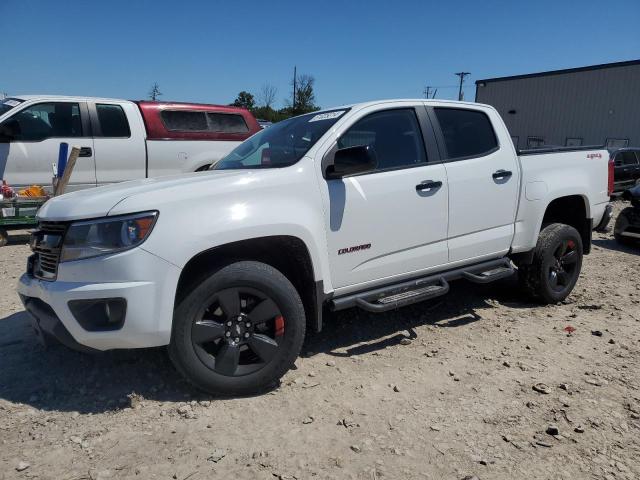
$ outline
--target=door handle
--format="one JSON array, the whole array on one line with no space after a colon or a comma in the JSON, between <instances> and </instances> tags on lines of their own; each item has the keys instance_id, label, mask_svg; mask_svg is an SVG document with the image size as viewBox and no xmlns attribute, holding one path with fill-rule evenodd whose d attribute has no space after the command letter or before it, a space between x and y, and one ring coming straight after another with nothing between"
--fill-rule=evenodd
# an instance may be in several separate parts
<instances>
[{"instance_id":1,"label":"door handle","mask_svg":"<svg viewBox=\"0 0 640 480\"><path fill-rule=\"evenodd\" d=\"M92 155L92 149L89 147L81 147L80 150L78 157L91 157Z\"/></svg>"},{"instance_id":2,"label":"door handle","mask_svg":"<svg viewBox=\"0 0 640 480\"><path fill-rule=\"evenodd\" d=\"M415 187L418 192L426 190L437 189L441 187L443 182L439 181L428 180L423 182L422 182Z\"/></svg>"},{"instance_id":3,"label":"door handle","mask_svg":"<svg viewBox=\"0 0 640 480\"><path fill-rule=\"evenodd\" d=\"M492 176L494 180L504 179L508 178L512 176L512 172L510 171L500 169L493 173Z\"/></svg>"}]
</instances>

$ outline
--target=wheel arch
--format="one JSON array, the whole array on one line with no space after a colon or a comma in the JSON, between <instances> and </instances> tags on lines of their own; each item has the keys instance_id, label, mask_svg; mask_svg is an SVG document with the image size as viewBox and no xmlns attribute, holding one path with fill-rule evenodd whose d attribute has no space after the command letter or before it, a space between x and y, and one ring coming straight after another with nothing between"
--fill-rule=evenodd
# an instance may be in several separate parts
<instances>
[{"instance_id":1,"label":"wheel arch","mask_svg":"<svg viewBox=\"0 0 640 480\"><path fill-rule=\"evenodd\" d=\"M538 230L539 232L547 225L551 223L562 223L574 227L579 233L582 239L583 247L583 253L588 254L591 248L592 221L590 217L590 207L588 199L584 195L578 194L572 194L555 198L549 201L544 211Z\"/></svg>"},{"instance_id":2,"label":"wheel arch","mask_svg":"<svg viewBox=\"0 0 640 480\"><path fill-rule=\"evenodd\" d=\"M216 246L198 253L187 262L181 272L176 290L175 305L177 305L190 289L214 270L237 261L250 260L261 262L269 265L278 270L288 278L297 290L303 302L308 325L316 331L320 331L322 327L322 306L324 299L323 286L322 281L315 281L313 261L308 246L298 237L286 235L278 235L246 239Z\"/></svg>"}]
</instances>

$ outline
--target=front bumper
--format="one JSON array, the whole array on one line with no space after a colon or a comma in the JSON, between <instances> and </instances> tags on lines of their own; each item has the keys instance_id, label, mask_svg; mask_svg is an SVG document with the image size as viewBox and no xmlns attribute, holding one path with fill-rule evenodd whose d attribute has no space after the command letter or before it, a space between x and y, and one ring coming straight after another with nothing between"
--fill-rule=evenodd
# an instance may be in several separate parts
<instances>
[{"instance_id":1,"label":"front bumper","mask_svg":"<svg viewBox=\"0 0 640 480\"><path fill-rule=\"evenodd\" d=\"M21 276L17 289L24 304L39 329L47 335L55 336L64 344L76 349L105 350L127 348L141 348L167 345L170 340L175 294L180 272L180 268L139 247L119 254L63 263L59 264L57 279L53 281L40 280L27 274ZM87 331L79 324L69 307L69 302L75 300L109 299L107 298L124 298L127 306L124 322L118 330L100 331Z\"/></svg>"},{"instance_id":2,"label":"front bumper","mask_svg":"<svg viewBox=\"0 0 640 480\"><path fill-rule=\"evenodd\" d=\"M33 297L25 297L21 296L23 303L31 319L32 326L36 335L41 343L46 346L56 341L69 348L78 351L86 353L94 352L97 350L78 344L48 304L37 298Z\"/></svg>"}]
</instances>

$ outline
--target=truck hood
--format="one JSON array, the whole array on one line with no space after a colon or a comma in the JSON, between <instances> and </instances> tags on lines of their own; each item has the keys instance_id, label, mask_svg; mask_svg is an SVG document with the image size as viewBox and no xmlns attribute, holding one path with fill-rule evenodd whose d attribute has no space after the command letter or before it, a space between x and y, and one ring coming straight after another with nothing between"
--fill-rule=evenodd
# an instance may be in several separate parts
<instances>
[{"instance_id":1,"label":"truck hood","mask_svg":"<svg viewBox=\"0 0 640 480\"><path fill-rule=\"evenodd\" d=\"M44 204L38 212L38 218L50 221L64 221L104 217L118 204L124 200L133 196L154 192L155 194L164 193L169 197L179 195L183 191L203 186L202 184L212 184L204 186L208 189L215 189L218 184L227 182L230 178L249 174L247 170L240 170L212 171L136 180L73 192L51 199Z\"/></svg>"}]
</instances>

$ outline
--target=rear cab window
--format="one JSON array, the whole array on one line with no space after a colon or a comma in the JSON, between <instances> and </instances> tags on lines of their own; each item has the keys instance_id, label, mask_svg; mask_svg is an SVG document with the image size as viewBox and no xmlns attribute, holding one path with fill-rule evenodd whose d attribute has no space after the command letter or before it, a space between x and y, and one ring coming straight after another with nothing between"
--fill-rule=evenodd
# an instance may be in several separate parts
<instances>
[{"instance_id":1,"label":"rear cab window","mask_svg":"<svg viewBox=\"0 0 640 480\"><path fill-rule=\"evenodd\" d=\"M498 140L490 120L486 113L478 110L458 108L435 107L434 111L443 136L446 150L446 159L451 160L459 160L484 156L496 151L499 147Z\"/></svg>"}]
</instances>

